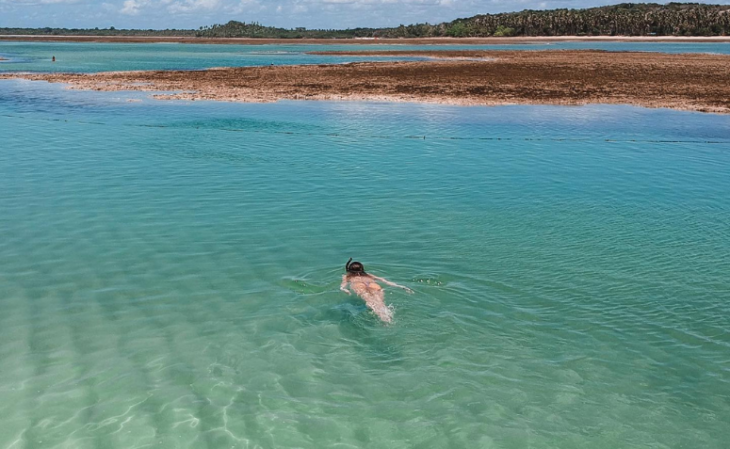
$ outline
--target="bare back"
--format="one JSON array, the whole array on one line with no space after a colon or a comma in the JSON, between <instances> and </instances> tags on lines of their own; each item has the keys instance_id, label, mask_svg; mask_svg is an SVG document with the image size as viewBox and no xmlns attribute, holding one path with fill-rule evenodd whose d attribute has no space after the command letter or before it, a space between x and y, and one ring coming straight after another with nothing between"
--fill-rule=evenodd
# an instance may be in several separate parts
<instances>
[{"instance_id":1,"label":"bare back","mask_svg":"<svg viewBox=\"0 0 730 449\"><path fill-rule=\"evenodd\" d=\"M384 303L384 292L382 288L376 281L374 277L368 274L359 275L351 274L347 274L343 276L343 284L349 284L353 291L366 302L367 306L382 320L389 323L392 322L392 310Z\"/></svg>"}]
</instances>

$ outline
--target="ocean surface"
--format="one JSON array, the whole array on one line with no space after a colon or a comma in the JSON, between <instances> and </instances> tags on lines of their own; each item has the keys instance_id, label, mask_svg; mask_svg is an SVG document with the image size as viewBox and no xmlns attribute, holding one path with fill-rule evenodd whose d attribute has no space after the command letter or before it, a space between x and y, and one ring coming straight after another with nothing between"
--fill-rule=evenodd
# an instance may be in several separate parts
<instances>
[{"instance_id":1,"label":"ocean surface","mask_svg":"<svg viewBox=\"0 0 730 449\"><path fill-rule=\"evenodd\" d=\"M730 116L619 106L524 106L485 107L345 102L284 102L265 104L154 101L143 93L69 91L48 83L11 80L0 84L0 449L274 448L726 449L730 434ZM386 287L386 302L394 308L395 323L384 325L358 299L337 290L349 256L364 263L366 270L413 289L413 294Z\"/></svg>"},{"instance_id":2,"label":"ocean surface","mask_svg":"<svg viewBox=\"0 0 730 449\"><path fill-rule=\"evenodd\" d=\"M372 57L311 55L306 53L314 51L461 50L545 50L568 49L597 49L611 51L645 51L649 52L730 54L730 42L706 43L588 42L567 42L509 45L442 45L434 46L420 45L220 45L164 43L150 44L77 43L10 42L0 41L0 56L9 61L0 61L0 72L16 71L29 72L89 72L135 70L190 70L216 67L307 64L329 64L362 61L419 59L403 57ZM53 55L57 59L54 64L51 60Z\"/></svg>"}]
</instances>

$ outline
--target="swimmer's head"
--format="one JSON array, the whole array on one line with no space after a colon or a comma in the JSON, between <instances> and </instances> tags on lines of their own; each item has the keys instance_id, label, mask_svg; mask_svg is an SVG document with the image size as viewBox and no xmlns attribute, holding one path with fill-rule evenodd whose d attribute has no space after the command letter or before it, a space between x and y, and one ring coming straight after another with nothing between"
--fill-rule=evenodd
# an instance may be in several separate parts
<instances>
[{"instance_id":1,"label":"swimmer's head","mask_svg":"<svg viewBox=\"0 0 730 449\"><path fill-rule=\"evenodd\" d=\"M365 273L363 264L359 262L352 262L351 263L352 259L351 257L346 264L345 268L348 273L351 274L361 275Z\"/></svg>"}]
</instances>

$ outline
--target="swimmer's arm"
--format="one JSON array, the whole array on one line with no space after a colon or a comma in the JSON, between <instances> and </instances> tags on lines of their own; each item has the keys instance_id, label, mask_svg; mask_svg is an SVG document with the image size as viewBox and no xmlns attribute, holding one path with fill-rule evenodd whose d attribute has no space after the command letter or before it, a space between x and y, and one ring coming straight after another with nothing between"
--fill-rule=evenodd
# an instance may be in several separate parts
<instances>
[{"instance_id":1,"label":"swimmer's arm","mask_svg":"<svg viewBox=\"0 0 730 449\"><path fill-rule=\"evenodd\" d=\"M377 276L371 275L375 280L377 280L381 281L386 284L393 287L397 287L403 289L407 292L409 293L413 293L413 292L410 288L400 285Z\"/></svg>"},{"instance_id":2,"label":"swimmer's arm","mask_svg":"<svg viewBox=\"0 0 730 449\"><path fill-rule=\"evenodd\" d=\"M342 280L340 287L340 290L350 295L351 293L347 288L348 283L347 279L347 275L343 275Z\"/></svg>"}]
</instances>

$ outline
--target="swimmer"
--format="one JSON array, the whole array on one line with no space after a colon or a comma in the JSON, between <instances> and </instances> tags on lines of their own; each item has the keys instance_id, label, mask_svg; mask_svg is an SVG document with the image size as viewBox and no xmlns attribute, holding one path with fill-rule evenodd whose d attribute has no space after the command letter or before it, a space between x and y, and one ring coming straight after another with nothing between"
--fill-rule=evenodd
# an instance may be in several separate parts
<instances>
[{"instance_id":1,"label":"swimmer","mask_svg":"<svg viewBox=\"0 0 730 449\"><path fill-rule=\"evenodd\" d=\"M359 262L353 262L351 257L345 267L347 272L342 278L340 290L348 294L352 293L347 289L348 283L358 296L362 298L370 309L383 321L388 323L392 322L392 310L384 303L384 293L381 287L376 281L380 281L390 286L404 289L407 293L414 293L411 289L397 284L365 272L363 264Z\"/></svg>"}]
</instances>

